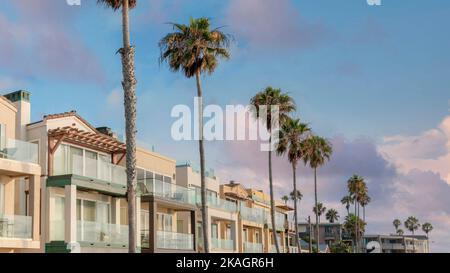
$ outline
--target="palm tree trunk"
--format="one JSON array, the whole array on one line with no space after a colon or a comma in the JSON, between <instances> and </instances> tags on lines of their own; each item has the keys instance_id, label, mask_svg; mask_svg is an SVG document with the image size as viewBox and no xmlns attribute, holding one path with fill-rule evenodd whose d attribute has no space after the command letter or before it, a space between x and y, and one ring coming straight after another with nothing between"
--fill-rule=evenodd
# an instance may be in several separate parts
<instances>
[{"instance_id":1,"label":"palm tree trunk","mask_svg":"<svg viewBox=\"0 0 450 273\"><path fill-rule=\"evenodd\" d=\"M272 228L274 241L277 253L280 253L280 248L279 248L277 235L275 219L275 205L273 189L273 185L272 166L272 149L271 151L272 145L272 138L270 135L269 142L269 150L268 154L269 160L269 184L270 190L271 210L271 214ZM269 133L271 136L271 129L269 129Z\"/></svg>"},{"instance_id":2,"label":"palm tree trunk","mask_svg":"<svg viewBox=\"0 0 450 273\"><path fill-rule=\"evenodd\" d=\"M319 236L320 232L319 227L318 205L317 182L317 168L314 168L314 176L315 194L315 198L316 216L316 245L318 254L320 252L319 243Z\"/></svg>"},{"instance_id":3,"label":"palm tree trunk","mask_svg":"<svg viewBox=\"0 0 450 273\"><path fill-rule=\"evenodd\" d=\"M358 234L358 226L357 209L357 193L355 193L354 207L355 211L355 248L354 252L357 253L358 251L358 240L357 242Z\"/></svg>"},{"instance_id":4,"label":"palm tree trunk","mask_svg":"<svg viewBox=\"0 0 450 273\"><path fill-rule=\"evenodd\" d=\"M413 243L413 253L417 252L415 250L415 241L414 234L414 230L412 231L413 239L412 237Z\"/></svg>"},{"instance_id":5,"label":"palm tree trunk","mask_svg":"<svg viewBox=\"0 0 450 273\"><path fill-rule=\"evenodd\" d=\"M296 244L299 251L300 254L301 252L301 246L299 241L298 224L298 210L297 206L298 196L297 190L296 175L296 167L294 163L293 165L293 178L294 198L294 218L295 230L295 234L294 239L296 240Z\"/></svg>"},{"instance_id":6,"label":"palm tree trunk","mask_svg":"<svg viewBox=\"0 0 450 273\"><path fill-rule=\"evenodd\" d=\"M207 208L206 192L205 169L205 157L203 135L203 95L200 76L200 71L196 71L196 76L197 87L199 103L198 109L199 115L199 144L200 162L201 184L201 189L202 225L204 249L205 253L209 253L209 249L208 226Z\"/></svg>"},{"instance_id":7,"label":"palm tree trunk","mask_svg":"<svg viewBox=\"0 0 450 273\"><path fill-rule=\"evenodd\" d=\"M136 184L135 180L136 176L136 96L135 92L136 86L134 59L135 49L130 44L129 19L129 0L123 0L122 11L123 35L123 47L120 51L122 58L122 64L123 80L122 84L124 91L124 98L126 129L126 158L127 180L128 217L129 231L129 253L135 253L137 249L136 234L137 234L136 219Z\"/></svg>"}]
</instances>

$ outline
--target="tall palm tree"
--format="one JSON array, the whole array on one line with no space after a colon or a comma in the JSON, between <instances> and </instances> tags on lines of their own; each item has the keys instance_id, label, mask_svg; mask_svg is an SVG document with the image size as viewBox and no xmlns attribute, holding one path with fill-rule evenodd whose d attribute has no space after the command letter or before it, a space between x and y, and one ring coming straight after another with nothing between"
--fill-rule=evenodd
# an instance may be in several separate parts
<instances>
[{"instance_id":1,"label":"tall palm tree","mask_svg":"<svg viewBox=\"0 0 450 273\"><path fill-rule=\"evenodd\" d=\"M303 158L305 165L309 163L309 165L314 171L315 198L315 207L318 212L317 181L317 168L325 164L326 160L330 159L332 152L332 147L331 143L327 140L318 136L312 136L307 139L302 146L303 146L304 154ZM319 250L319 217L317 212L316 217L316 246Z\"/></svg>"},{"instance_id":2,"label":"tall palm tree","mask_svg":"<svg viewBox=\"0 0 450 273\"><path fill-rule=\"evenodd\" d=\"M371 198L368 194L367 190L361 195L360 202L361 206L363 209L363 219L364 223L366 221L365 216L366 216L365 209L367 205L371 202Z\"/></svg>"},{"instance_id":3,"label":"tall palm tree","mask_svg":"<svg viewBox=\"0 0 450 273\"><path fill-rule=\"evenodd\" d=\"M354 207L355 211L354 215L358 218L360 218L359 215L359 206L361 202L361 196L363 196L367 190L367 186L366 185L363 177L357 175L353 175L347 182L347 186L349 194L353 198L354 202ZM359 253L359 237L360 233L356 231L358 228L359 221L355 221L355 235L356 235L355 240L355 251Z\"/></svg>"},{"instance_id":4,"label":"tall palm tree","mask_svg":"<svg viewBox=\"0 0 450 273\"><path fill-rule=\"evenodd\" d=\"M272 131L277 128L277 123L282 124L287 120L289 114L296 110L295 102L288 94L282 93L281 89L276 89L268 86L267 88L253 96L250 101L251 109L255 118L260 120L265 126L270 135L269 142L270 148L268 152L269 178L269 187L271 203L271 212L272 230L276 231L275 216L275 209L273 187L272 164L272 150L273 146ZM280 253L276 232L273 233L273 237L277 252ZM278 107L278 118L272 115L272 107Z\"/></svg>"},{"instance_id":5,"label":"tall palm tree","mask_svg":"<svg viewBox=\"0 0 450 273\"><path fill-rule=\"evenodd\" d=\"M302 200L303 196L303 195L300 190L297 190L297 194L296 195L294 191L290 193L290 198L292 201L297 200L297 202L300 202Z\"/></svg>"},{"instance_id":6,"label":"tall palm tree","mask_svg":"<svg viewBox=\"0 0 450 273\"><path fill-rule=\"evenodd\" d=\"M287 153L288 160L291 164L293 176L293 191L291 194L294 204L294 212L295 232L296 236L295 237L298 249L300 249L300 244L298 236L298 214L297 201L301 198L297 189L296 175L298 164L298 162L302 159L303 155L302 143L304 142L308 134L311 130L307 124L301 123L299 119L287 118L283 125L282 124L277 147L277 155L283 155Z\"/></svg>"},{"instance_id":7,"label":"tall palm tree","mask_svg":"<svg viewBox=\"0 0 450 273\"><path fill-rule=\"evenodd\" d=\"M349 195L347 195L345 196L341 199L341 203L344 205L345 205L347 211L347 215L348 215L351 213L349 212L350 206L353 202L353 200L351 196Z\"/></svg>"},{"instance_id":8,"label":"tall palm tree","mask_svg":"<svg viewBox=\"0 0 450 273\"><path fill-rule=\"evenodd\" d=\"M410 216L404 223L405 226L407 230L409 230L412 234L414 236L415 231L419 229L421 225L420 225L419 221L416 217L412 216ZM415 240L413 237L413 251L415 254Z\"/></svg>"},{"instance_id":9,"label":"tall palm tree","mask_svg":"<svg viewBox=\"0 0 450 273\"><path fill-rule=\"evenodd\" d=\"M404 235L404 233L403 229L397 229L396 232L397 235L402 236Z\"/></svg>"},{"instance_id":10,"label":"tall palm tree","mask_svg":"<svg viewBox=\"0 0 450 273\"><path fill-rule=\"evenodd\" d=\"M200 162L201 184L202 221L204 250L207 254L209 250L207 231L208 224L206 214L206 193L205 170L205 158L203 134L204 127L203 118L203 93L201 81L201 77L203 73L213 74L219 63L219 59L230 59L230 54L229 50L230 44L230 36L222 32L219 28L211 29L210 20L206 18L201 18L195 19L191 18L189 25L172 23L174 32L168 34L158 43L161 50L160 62L166 61L173 72L182 71L187 78L191 78L195 77L197 88L199 123L199 146Z\"/></svg>"},{"instance_id":11,"label":"tall palm tree","mask_svg":"<svg viewBox=\"0 0 450 273\"><path fill-rule=\"evenodd\" d=\"M434 228L431 223L427 222L422 225L422 230L426 233L427 239L428 249L429 247L429 234L433 229Z\"/></svg>"},{"instance_id":12,"label":"tall palm tree","mask_svg":"<svg viewBox=\"0 0 450 273\"><path fill-rule=\"evenodd\" d=\"M333 223L339 219L340 217L338 213L335 209L329 209L326 214L326 219L331 223Z\"/></svg>"},{"instance_id":13,"label":"tall palm tree","mask_svg":"<svg viewBox=\"0 0 450 273\"><path fill-rule=\"evenodd\" d=\"M314 206L312 210L317 217L318 215L318 222L320 225L321 220L321 216L325 213L326 209L327 208L323 205L324 204L320 202L315 206Z\"/></svg>"},{"instance_id":14,"label":"tall palm tree","mask_svg":"<svg viewBox=\"0 0 450 273\"><path fill-rule=\"evenodd\" d=\"M400 226L401 226L401 221L399 219L395 219L393 222L393 224L395 228L396 232L398 231Z\"/></svg>"},{"instance_id":15,"label":"tall palm tree","mask_svg":"<svg viewBox=\"0 0 450 273\"><path fill-rule=\"evenodd\" d=\"M287 203L290 199L287 195L285 195L281 198L285 203L286 205Z\"/></svg>"},{"instance_id":16,"label":"tall palm tree","mask_svg":"<svg viewBox=\"0 0 450 273\"><path fill-rule=\"evenodd\" d=\"M122 85L124 90L126 134L126 159L127 181L128 214L129 234L129 253L135 253L137 248L136 235L137 230L136 223L136 184L135 180L136 176L136 86L137 82L135 76L135 60L134 62L135 50L130 41L129 18L129 10L135 8L137 4L137 0L97 0L97 3L113 9L115 11L122 8L122 25L123 47L118 51L121 55L122 61L122 70L123 78Z\"/></svg>"}]
</instances>

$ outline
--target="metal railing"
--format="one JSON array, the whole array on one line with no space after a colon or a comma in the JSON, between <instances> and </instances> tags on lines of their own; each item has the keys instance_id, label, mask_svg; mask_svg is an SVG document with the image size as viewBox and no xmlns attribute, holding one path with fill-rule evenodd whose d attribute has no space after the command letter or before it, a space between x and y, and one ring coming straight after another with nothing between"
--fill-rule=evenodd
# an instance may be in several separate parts
<instances>
[{"instance_id":1,"label":"metal railing","mask_svg":"<svg viewBox=\"0 0 450 273\"><path fill-rule=\"evenodd\" d=\"M196 204L195 199L195 191L191 189L174 184L165 182L159 180L151 179L147 179L143 180L139 180L138 184L142 185L141 190L141 194L146 195L151 195L163 198L170 200L179 202L192 204Z\"/></svg>"}]
</instances>

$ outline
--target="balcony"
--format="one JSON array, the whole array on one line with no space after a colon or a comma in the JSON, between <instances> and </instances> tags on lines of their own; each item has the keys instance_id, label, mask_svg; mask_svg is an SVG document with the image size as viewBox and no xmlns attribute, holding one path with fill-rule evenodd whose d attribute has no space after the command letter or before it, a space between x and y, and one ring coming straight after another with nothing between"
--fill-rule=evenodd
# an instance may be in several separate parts
<instances>
[{"instance_id":1,"label":"balcony","mask_svg":"<svg viewBox=\"0 0 450 273\"><path fill-rule=\"evenodd\" d=\"M12 215L0 215L0 239L32 239L32 217L28 216Z\"/></svg>"},{"instance_id":2,"label":"balcony","mask_svg":"<svg viewBox=\"0 0 450 273\"><path fill-rule=\"evenodd\" d=\"M83 243L87 243L91 245L100 244L108 246L117 246L124 247L128 245L128 226L118 225L114 224L93 222L85 221L77 221L77 241Z\"/></svg>"},{"instance_id":3,"label":"balcony","mask_svg":"<svg viewBox=\"0 0 450 273\"><path fill-rule=\"evenodd\" d=\"M7 139L5 143L1 143L0 150L0 159L5 159L18 161L23 162L38 164L38 145L31 143L13 139Z\"/></svg>"},{"instance_id":4,"label":"balcony","mask_svg":"<svg viewBox=\"0 0 450 273\"><path fill-rule=\"evenodd\" d=\"M211 248L215 250L224 250L233 251L234 249L234 241L232 240L221 239L215 238L211 238Z\"/></svg>"},{"instance_id":5,"label":"balcony","mask_svg":"<svg viewBox=\"0 0 450 273\"><path fill-rule=\"evenodd\" d=\"M63 187L67 185L75 185L80 188L97 191L104 194L114 196L123 196L126 194L127 186L126 169L121 166L112 164L104 160L94 159L77 155L73 155L69 157L55 158L53 175L48 178L47 182L47 186L54 187Z\"/></svg>"},{"instance_id":6,"label":"balcony","mask_svg":"<svg viewBox=\"0 0 450 273\"><path fill-rule=\"evenodd\" d=\"M164 231L157 231L157 247L161 249L182 250L193 250L194 248L194 238L193 234L186 234Z\"/></svg>"},{"instance_id":7,"label":"balcony","mask_svg":"<svg viewBox=\"0 0 450 273\"><path fill-rule=\"evenodd\" d=\"M285 225L286 219L284 214L277 212L275 212L275 226L276 230L281 231L285 229ZM266 211L265 216L265 221L269 228L271 228L272 227L271 214L270 212Z\"/></svg>"},{"instance_id":8,"label":"balcony","mask_svg":"<svg viewBox=\"0 0 450 273\"><path fill-rule=\"evenodd\" d=\"M277 253L276 246L275 245L271 245L271 247L269 249L269 253ZM282 247L280 247L280 251L282 252Z\"/></svg>"},{"instance_id":9,"label":"balcony","mask_svg":"<svg viewBox=\"0 0 450 273\"><path fill-rule=\"evenodd\" d=\"M184 187L154 179L146 179L138 181L138 184L142 186L140 186L140 190L142 195L151 195L169 200L178 202L191 204L195 205L195 192L192 190Z\"/></svg>"},{"instance_id":10,"label":"balcony","mask_svg":"<svg viewBox=\"0 0 450 273\"><path fill-rule=\"evenodd\" d=\"M246 221L252 222L260 224L264 224L265 215L265 211L263 209L257 208L249 208L242 205L241 204L240 210L240 214L242 219Z\"/></svg>"},{"instance_id":11,"label":"balcony","mask_svg":"<svg viewBox=\"0 0 450 273\"><path fill-rule=\"evenodd\" d=\"M236 203L226 200L218 198L214 198L208 197L207 200L207 204L212 207L218 209L234 213L235 212L237 212L237 207ZM201 198L196 200L199 201L198 204L201 204Z\"/></svg>"},{"instance_id":12,"label":"balcony","mask_svg":"<svg viewBox=\"0 0 450 273\"><path fill-rule=\"evenodd\" d=\"M263 245L260 243L258 243L244 242L244 253L263 253Z\"/></svg>"},{"instance_id":13,"label":"balcony","mask_svg":"<svg viewBox=\"0 0 450 273\"><path fill-rule=\"evenodd\" d=\"M382 246L383 249L386 250L404 250L405 248L405 246L401 243L383 243ZM412 245L411 248L412 250Z\"/></svg>"},{"instance_id":14,"label":"balcony","mask_svg":"<svg viewBox=\"0 0 450 273\"><path fill-rule=\"evenodd\" d=\"M291 253L299 253L299 251L298 247L292 246L288 246L288 252Z\"/></svg>"}]
</instances>

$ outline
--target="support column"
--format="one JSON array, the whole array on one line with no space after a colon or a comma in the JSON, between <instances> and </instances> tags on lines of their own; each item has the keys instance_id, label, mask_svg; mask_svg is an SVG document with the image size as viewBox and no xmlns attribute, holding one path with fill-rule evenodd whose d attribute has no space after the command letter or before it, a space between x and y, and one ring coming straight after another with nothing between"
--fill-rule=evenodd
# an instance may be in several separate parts
<instances>
[{"instance_id":1,"label":"support column","mask_svg":"<svg viewBox=\"0 0 450 273\"><path fill-rule=\"evenodd\" d=\"M193 236L193 250L196 251L198 250L197 241L197 236L199 236L196 231L197 231L196 224L196 211L191 211L190 214L190 219L191 233Z\"/></svg>"},{"instance_id":2,"label":"support column","mask_svg":"<svg viewBox=\"0 0 450 273\"><path fill-rule=\"evenodd\" d=\"M111 200L111 223L116 225L120 225L120 221L121 217L120 213L121 207L121 199L119 198L113 197Z\"/></svg>"},{"instance_id":3,"label":"support column","mask_svg":"<svg viewBox=\"0 0 450 273\"><path fill-rule=\"evenodd\" d=\"M232 221L231 230L231 236L234 243L234 252L238 252L239 254L240 250L238 236L238 222L237 220L233 222ZM242 229L241 232L242 234Z\"/></svg>"},{"instance_id":4,"label":"support column","mask_svg":"<svg viewBox=\"0 0 450 273\"><path fill-rule=\"evenodd\" d=\"M211 217L208 212L207 217L208 221L207 232L206 231L209 243L209 253L211 253L212 245L211 231L212 221ZM208 208L207 209L208 211Z\"/></svg>"},{"instance_id":5,"label":"support column","mask_svg":"<svg viewBox=\"0 0 450 273\"><path fill-rule=\"evenodd\" d=\"M30 215L32 218L32 240L35 241L39 241L40 239L40 199L41 201L40 194L41 189L40 184L40 177L36 175L29 178L29 190L30 194L29 199L29 207Z\"/></svg>"},{"instance_id":6,"label":"support column","mask_svg":"<svg viewBox=\"0 0 450 273\"><path fill-rule=\"evenodd\" d=\"M66 185L65 188L65 242L68 243L77 241L77 226L76 209L77 193L77 189L76 185Z\"/></svg>"},{"instance_id":7,"label":"support column","mask_svg":"<svg viewBox=\"0 0 450 273\"><path fill-rule=\"evenodd\" d=\"M149 230L149 252L154 253L157 248L157 230L156 232L157 224L157 203L152 200L153 201L149 201L149 226L148 224Z\"/></svg>"}]
</instances>

